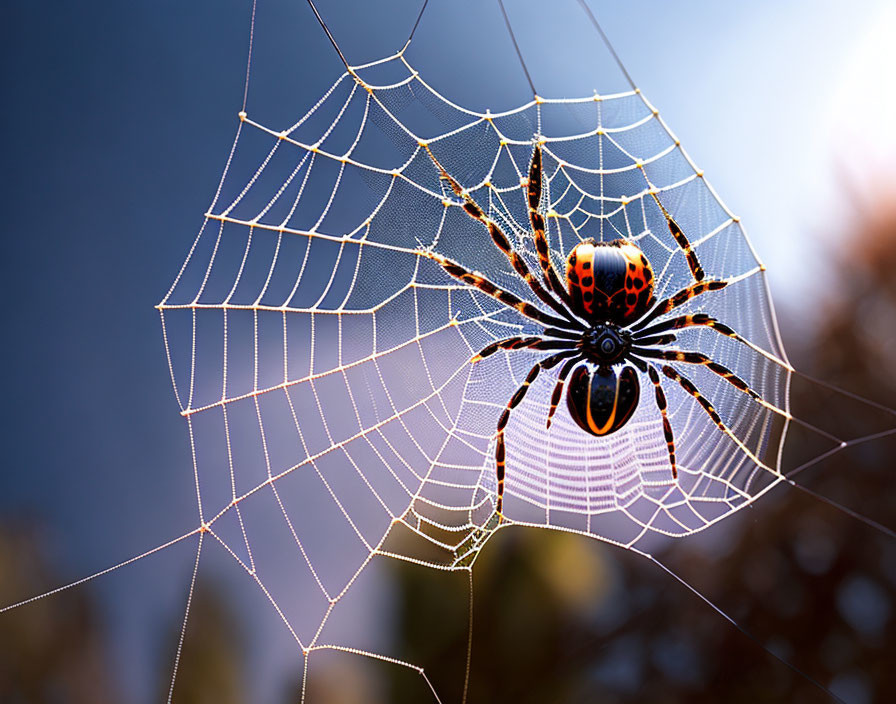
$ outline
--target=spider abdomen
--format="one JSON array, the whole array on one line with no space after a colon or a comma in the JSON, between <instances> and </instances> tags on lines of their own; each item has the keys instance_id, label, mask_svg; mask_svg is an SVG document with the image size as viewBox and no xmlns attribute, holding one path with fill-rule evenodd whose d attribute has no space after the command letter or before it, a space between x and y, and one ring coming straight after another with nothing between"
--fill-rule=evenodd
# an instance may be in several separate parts
<instances>
[{"instance_id":1,"label":"spider abdomen","mask_svg":"<svg viewBox=\"0 0 896 704\"><path fill-rule=\"evenodd\" d=\"M590 434L597 436L609 435L619 429L629 420L638 404L640 388L638 377L634 367L623 366L618 370L613 367L604 367L585 362L576 367L571 374L567 391L567 406L574 421L584 430Z\"/></svg>"},{"instance_id":2,"label":"spider abdomen","mask_svg":"<svg viewBox=\"0 0 896 704\"><path fill-rule=\"evenodd\" d=\"M611 321L623 325L634 321L643 315L653 302L653 273L651 265L639 247L634 243L622 240L607 242L596 242L588 240L577 244L568 257L566 271L568 289L574 310L589 320L600 321Z\"/></svg>"}]
</instances>

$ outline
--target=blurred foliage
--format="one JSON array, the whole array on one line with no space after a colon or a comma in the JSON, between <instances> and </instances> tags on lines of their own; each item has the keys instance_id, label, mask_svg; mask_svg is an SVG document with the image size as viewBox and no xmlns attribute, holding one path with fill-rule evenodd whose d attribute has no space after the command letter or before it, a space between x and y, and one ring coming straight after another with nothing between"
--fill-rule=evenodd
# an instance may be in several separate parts
<instances>
[{"instance_id":1,"label":"blurred foliage","mask_svg":"<svg viewBox=\"0 0 896 704\"><path fill-rule=\"evenodd\" d=\"M179 654L173 700L180 704L240 704L251 701L246 684L245 675L247 653L246 640L237 620L236 608L225 599L223 590L213 582L200 578L193 593L182 647ZM158 694L152 701L164 702L168 700L174 653L171 647L181 639L182 615L177 613L171 620L169 631L161 640L166 659L162 667Z\"/></svg>"},{"instance_id":2,"label":"blurred foliage","mask_svg":"<svg viewBox=\"0 0 896 704\"><path fill-rule=\"evenodd\" d=\"M102 618L103 613L91 588L83 586L63 591L4 613L0 621L0 701L4 704L101 704L126 701L116 677L115 664ZM180 704L240 704L251 701L244 683L246 651L233 606L226 603L221 587L199 581L192 599L191 610L179 663L175 700ZM42 533L31 525L0 525L0 606L47 592L69 581L55 570ZM175 648L180 636L183 613L173 613L161 630L146 635L160 637L162 651L159 663L158 688L151 701L167 702Z\"/></svg>"},{"instance_id":3,"label":"blurred foliage","mask_svg":"<svg viewBox=\"0 0 896 704\"><path fill-rule=\"evenodd\" d=\"M82 704L116 701L116 691L110 667L110 661L97 611L88 590L74 588L5 613L0 621L0 701L9 704ZM0 525L0 604L6 605L47 591L65 582L53 568L41 535L32 525Z\"/></svg>"}]
</instances>

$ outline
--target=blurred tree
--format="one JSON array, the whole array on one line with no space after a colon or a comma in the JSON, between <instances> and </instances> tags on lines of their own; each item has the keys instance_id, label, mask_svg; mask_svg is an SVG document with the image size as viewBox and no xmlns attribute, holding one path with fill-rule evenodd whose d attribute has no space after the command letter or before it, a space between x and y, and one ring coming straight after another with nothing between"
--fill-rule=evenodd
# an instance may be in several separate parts
<instances>
[{"instance_id":1,"label":"blurred tree","mask_svg":"<svg viewBox=\"0 0 896 704\"><path fill-rule=\"evenodd\" d=\"M77 589L66 591L13 610L0 619L0 701L10 704L46 704L62 702L73 704L117 701L116 690L109 654L102 639L102 629L90 589ZM8 604L49 590L65 582L51 565L39 531L32 526L7 524L0 527L0 604Z\"/></svg>"},{"instance_id":2,"label":"blurred tree","mask_svg":"<svg viewBox=\"0 0 896 704\"><path fill-rule=\"evenodd\" d=\"M0 624L0 701L4 704L93 704L125 701L114 674L114 663L91 589L82 587L66 590L3 614ZM245 685L244 670L246 648L232 608L226 601L223 590L215 583L199 582L194 596L178 673L175 700L179 704L242 704L251 700ZM67 582L54 568L39 530L32 525L0 525L0 604L9 604L50 590ZM182 613L175 613L163 635L158 692L151 701L167 701L174 648L180 637Z\"/></svg>"},{"instance_id":3,"label":"blurred tree","mask_svg":"<svg viewBox=\"0 0 896 704\"><path fill-rule=\"evenodd\" d=\"M178 704L243 704L252 700L248 692L245 674L247 651L245 639L236 617L237 609L228 602L220 586L200 577L193 595L183 645L180 654L174 691L174 701ZM182 614L177 614L161 641L164 655L158 694L153 701L167 701L173 664L173 645L179 641L182 625Z\"/></svg>"},{"instance_id":4,"label":"blurred tree","mask_svg":"<svg viewBox=\"0 0 896 704\"><path fill-rule=\"evenodd\" d=\"M285 695L281 701L292 704L305 701L311 703L317 702L329 704L391 704L392 700L384 697L382 683L378 677L381 663L355 655L341 652L323 650L314 652L310 657L306 674L303 669L299 669L284 689Z\"/></svg>"}]
</instances>

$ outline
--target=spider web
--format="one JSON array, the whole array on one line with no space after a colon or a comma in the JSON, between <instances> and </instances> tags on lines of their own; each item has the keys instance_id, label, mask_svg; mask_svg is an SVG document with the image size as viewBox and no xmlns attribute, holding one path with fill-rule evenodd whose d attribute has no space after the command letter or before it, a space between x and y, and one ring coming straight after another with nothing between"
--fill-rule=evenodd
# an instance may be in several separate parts
<instances>
[{"instance_id":1,"label":"spider web","mask_svg":"<svg viewBox=\"0 0 896 704\"><path fill-rule=\"evenodd\" d=\"M709 277L732 279L727 289L694 300L674 313L705 311L735 329L749 345L699 328L680 331L679 347L704 352L742 377L765 401L759 404L704 368L678 365L712 402L735 437L724 436L690 395L663 379L679 459L678 480L673 480L658 410L645 376L641 404L623 429L603 439L585 435L561 407L549 432L544 425L557 369L541 375L507 426L507 522L575 531L633 549L652 536L686 536L705 528L753 501L783 479L779 464L786 427L790 370L779 341L763 268L736 217L723 205L650 102L638 89L564 99L540 98L501 113L471 111L440 95L401 53L345 71L310 110L285 128L241 111L239 132L222 183L187 260L159 308L174 388L192 441L201 530L222 545L264 592L304 654L323 649L349 650L396 662L334 626L339 606L376 556L388 556L443 569L467 569L495 529L494 427L508 400L541 354L500 352L474 366L469 358L491 341L540 329L487 295L459 283L422 254L432 249L529 300L531 293L441 178L426 148L506 232L533 269L538 270L526 212L525 179L535 143L543 145L545 184L541 201L556 267L581 239L631 239L645 251L657 275L657 297L670 295L692 282L684 255L671 236L653 193L688 234Z\"/></svg>"},{"instance_id":2,"label":"spider web","mask_svg":"<svg viewBox=\"0 0 896 704\"><path fill-rule=\"evenodd\" d=\"M847 446L892 433L893 429L845 441L810 427L832 442L830 451L782 468L784 441L796 420L789 413L790 366L781 345L762 265L736 216L722 203L652 104L635 88L569 98L537 97L512 109L493 113L467 109L435 90L402 51L344 72L309 110L284 125L244 108L221 183L185 263L158 308L174 389L191 440L198 507L197 529L141 555L43 595L4 607L0 613L93 579L198 535L191 599L205 543L218 544L267 600L307 663L324 650L361 655L419 672L435 701L439 697L420 664L384 635L356 628L357 595L378 561L396 559L447 571L470 572L487 539L509 524L548 527L584 534L644 554L697 594L693 587L645 552L661 538L689 536L740 510L801 469ZM561 405L549 431L544 426L557 369L541 374L507 426L506 523L495 519L495 427L507 401L542 354L500 352L475 365L469 358L495 339L539 333L541 327L448 275L423 253L435 250L529 301L532 293L442 180L428 150L505 231L533 270L539 270L528 223L525 178L536 143L545 155L542 203L554 264L562 271L567 253L583 238L635 240L652 262L660 299L693 282L684 255L670 234L655 195L687 233L709 277L732 280L726 289L698 297L671 314L705 312L737 330L746 344L701 327L681 330L677 347L703 352L744 379L763 399L758 403L703 367L672 363L709 398L734 437L724 436L691 396L663 377L678 457L678 478L673 480L660 417L645 377L639 409L620 431L601 439L583 433Z\"/></svg>"}]
</instances>

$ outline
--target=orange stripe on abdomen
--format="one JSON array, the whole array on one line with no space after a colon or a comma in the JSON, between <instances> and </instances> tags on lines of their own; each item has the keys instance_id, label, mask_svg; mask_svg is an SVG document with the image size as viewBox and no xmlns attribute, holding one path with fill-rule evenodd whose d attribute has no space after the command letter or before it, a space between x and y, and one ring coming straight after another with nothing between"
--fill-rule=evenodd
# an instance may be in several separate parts
<instances>
[{"instance_id":1,"label":"orange stripe on abdomen","mask_svg":"<svg viewBox=\"0 0 896 704\"><path fill-rule=\"evenodd\" d=\"M603 426L597 426L594 420L591 408L591 401L593 397L592 390L590 386L591 379L589 379L589 392L587 397L586 410L586 419L589 426L595 435L600 436L607 434L612 431L615 420L618 407L620 384L620 379L616 375L614 399L611 412L606 422Z\"/></svg>"}]
</instances>

